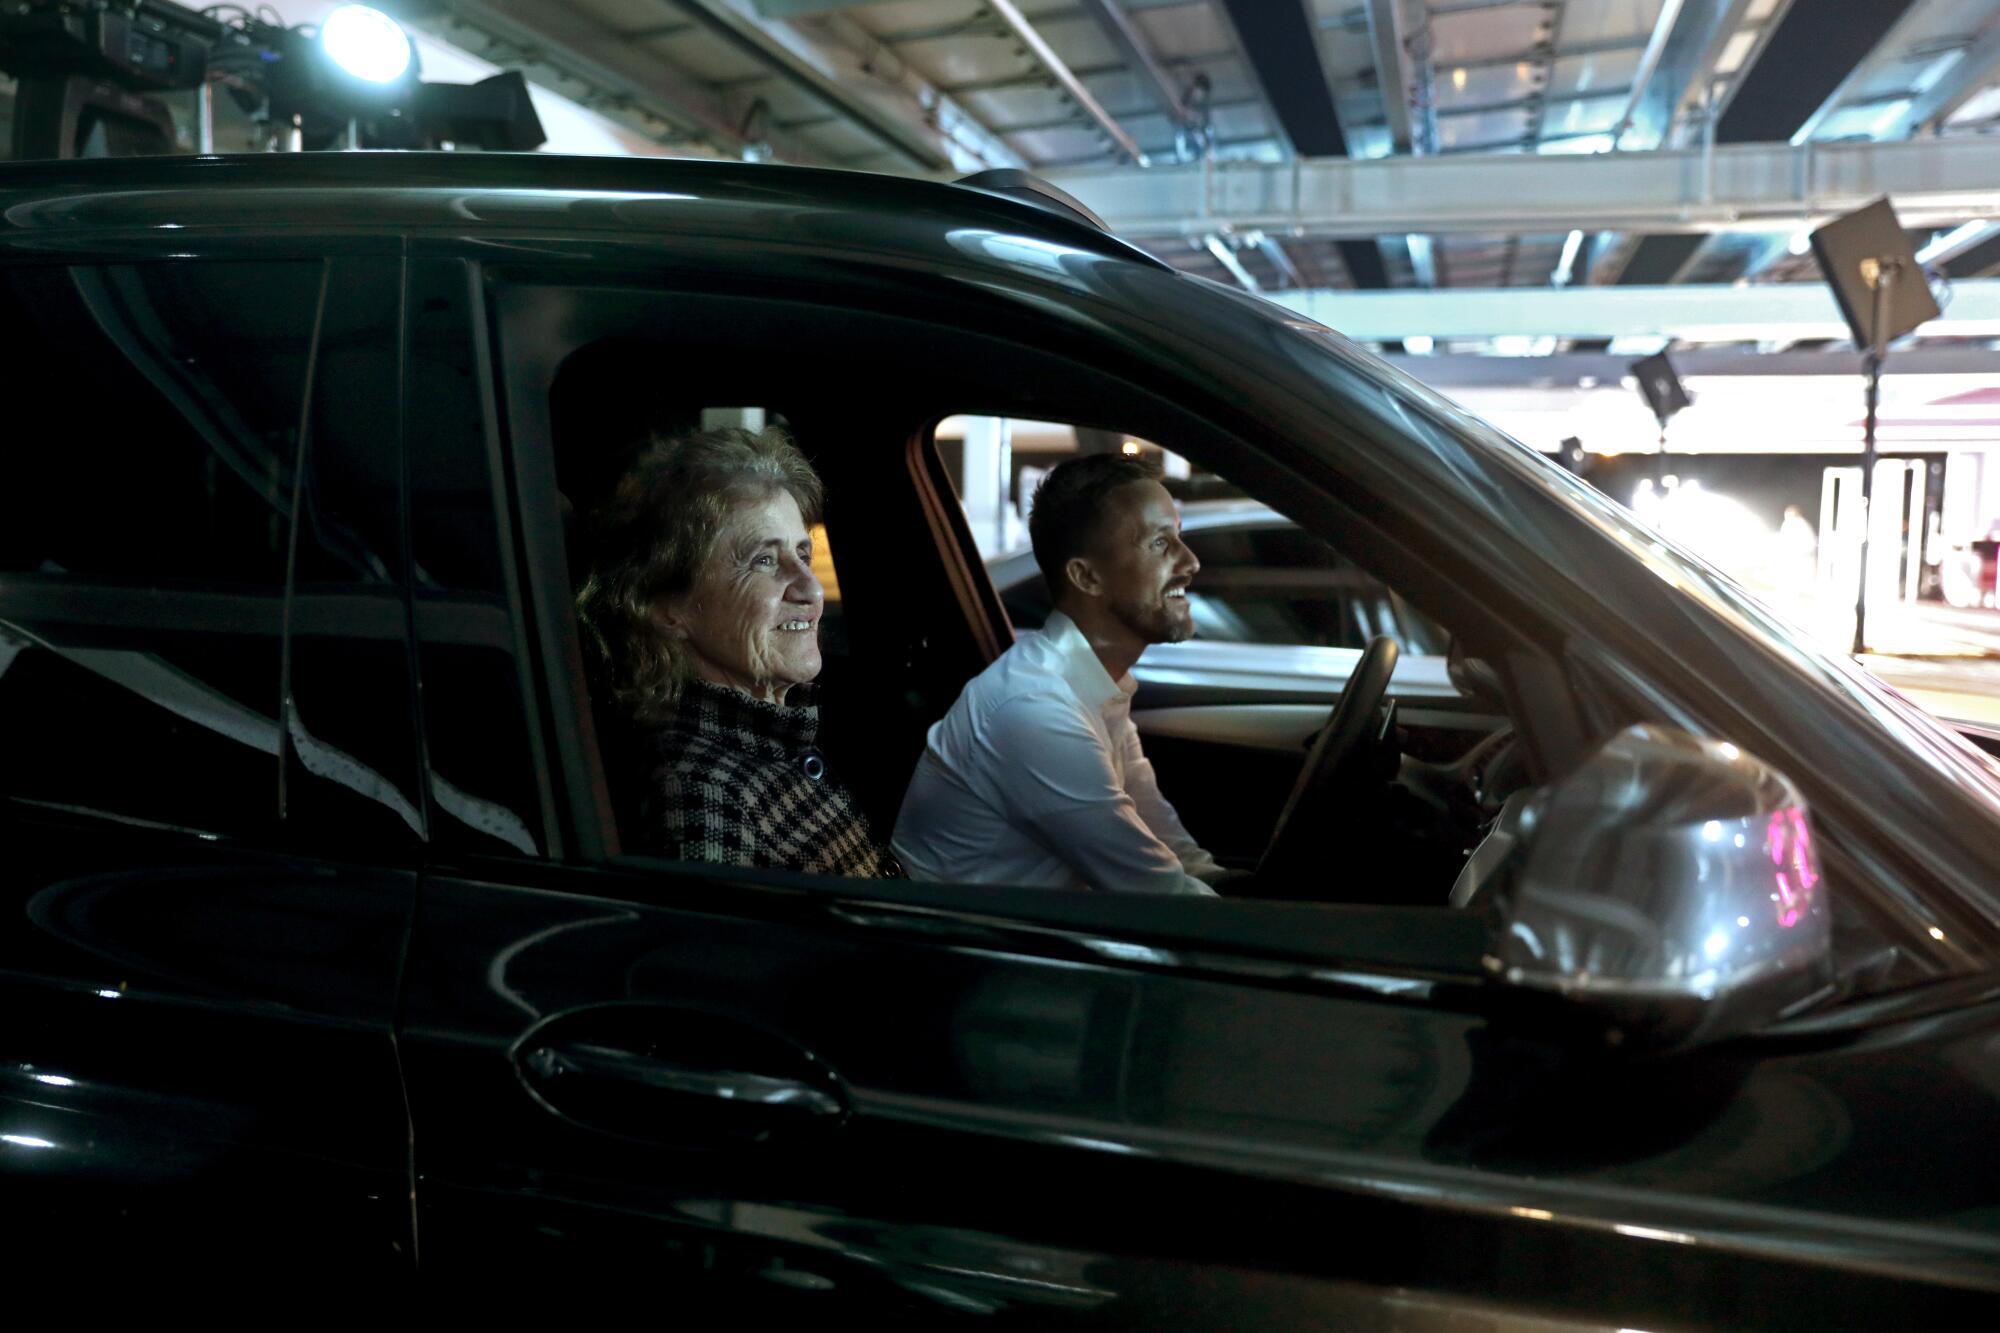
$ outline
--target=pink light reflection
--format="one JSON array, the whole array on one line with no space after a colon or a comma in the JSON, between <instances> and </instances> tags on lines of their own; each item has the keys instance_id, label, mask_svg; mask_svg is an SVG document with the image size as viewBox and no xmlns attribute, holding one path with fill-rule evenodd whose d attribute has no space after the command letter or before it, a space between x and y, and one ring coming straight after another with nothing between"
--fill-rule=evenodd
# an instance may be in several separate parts
<instances>
[{"instance_id":1,"label":"pink light reflection","mask_svg":"<svg viewBox=\"0 0 2000 1333\"><path fill-rule=\"evenodd\" d=\"M1773 812L1767 827L1767 848L1774 862L1778 906L1777 923L1786 928L1794 927L1811 905L1814 889L1819 879L1811 854L1810 833L1802 807L1792 806Z\"/></svg>"}]
</instances>

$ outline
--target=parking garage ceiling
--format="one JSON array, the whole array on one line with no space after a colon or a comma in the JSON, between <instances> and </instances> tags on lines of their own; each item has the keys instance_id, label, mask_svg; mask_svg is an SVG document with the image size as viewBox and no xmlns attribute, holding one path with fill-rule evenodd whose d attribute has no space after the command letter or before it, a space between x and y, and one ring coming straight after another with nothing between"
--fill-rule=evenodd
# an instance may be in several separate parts
<instances>
[{"instance_id":1,"label":"parking garage ceiling","mask_svg":"<svg viewBox=\"0 0 2000 1333\"><path fill-rule=\"evenodd\" d=\"M886 0L419 0L402 11L421 28L604 114L667 150L942 176L1007 165L1113 192L1142 189L1149 175L1196 169L1243 191L1280 189L1295 163L1395 159L1514 159L1673 149L1698 162L1705 148L1791 145L1805 189L1796 225L1688 226L1685 206L1608 225L1492 195L1496 226L1361 235L1340 208L1294 209L1279 227L1242 226L1198 208L1142 242L1175 266L1261 290L1716 283L1816 278L1794 238L1816 218L1813 157L1819 146L1985 138L2000 160L2000 0ZM1961 218L1933 212L1916 243L1966 221L1935 259L1957 278L2000 271L1999 171L1985 191L1967 195ZM1482 176L1411 175L1413 191L1436 187L1439 214L1479 204ZM1491 179L1532 195L1535 176L1524 164ZM1848 152L1866 186L1877 159Z\"/></svg>"}]
</instances>

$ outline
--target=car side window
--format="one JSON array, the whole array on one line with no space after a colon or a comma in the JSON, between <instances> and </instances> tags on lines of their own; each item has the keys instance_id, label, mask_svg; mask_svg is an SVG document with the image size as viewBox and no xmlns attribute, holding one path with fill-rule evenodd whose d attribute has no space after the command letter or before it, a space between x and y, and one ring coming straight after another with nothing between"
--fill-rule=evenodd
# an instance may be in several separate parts
<instances>
[{"instance_id":1,"label":"car side window","mask_svg":"<svg viewBox=\"0 0 2000 1333\"><path fill-rule=\"evenodd\" d=\"M1389 635L1406 651L1442 655L1449 645L1440 629L1398 595L1337 551L1330 543L1259 507L1223 502L1205 510L1197 500L1191 509L1194 522L1183 538L1203 564L1199 587L1189 592L1204 637L1224 642L1362 648L1376 635Z\"/></svg>"},{"instance_id":2,"label":"car side window","mask_svg":"<svg viewBox=\"0 0 2000 1333\"><path fill-rule=\"evenodd\" d=\"M287 840L335 848L415 846L427 835L418 771L402 511L402 435L398 428L398 329L403 265L396 259L341 259L328 264L300 460L286 668L284 802Z\"/></svg>"},{"instance_id":3,"label":"car side window","mask_svg":"<svg viewBox=\"0 0 2000 1333\"><path fill-rule=\"evenodd\" d=\"M546 767L530 727L518 617L515 613L497 445L487 429L487 402L478 364L473 279L467 265L457 261L420 261L412 266L408 299L408 385L405 399L410 485L413 612L417 635L432 841L441 847L536 856L545 850Z\"/></svg>"},{"instance_id":4,"label":"car side window","mask_svg":"<svg viewBox=\"0 0 2000 1333\"><path fill-rule=\"evenodd\" d=\"M1015 629L1039 628L1051 610L1051 595L1028 549L1026 523L1038 482L1055 463L1077 451L1114 449L1159 461L1182 507L1182 538L1203 566L1187 597L1199 637L1210 642L1361 649L1376 635L1388 635L1409 652L1444 654L1449 640L1436 624L1323 540L1260 504L1245 499L1222 479L1198 474L1182 459L1139 437L1055 422L954 415L939 424L934 437L939 456L961 499L995 585Z\"/></svg>"},{"instance_id":5,"label":"car side window","mask_svg":"<svg viewBox=\"0 0 2000 1333\"><path fill-rule=\"evenodd\" d=\"M375 427L356 412L372 370L329 357L324 397L307 410L316 323L354 350L381 338L380 312L369 313L364 283L334 284L325 264L301 260L16 267L0 272L0 355L11 370L17 420L50 423L45 432L16 431L0 454L0 728L0 791L15 799L215 834L290 838L324 816L352 845L357 826L333 806L354 795L379 815L398 802L412 813L405 783L413 739L407 702L386 717L366 716L378 667L407 694L393 543L394 433L378 453L358 452ZM287 575L298 571L293 659L286 657ZM381 624L386 647L356 642L355 623ZM386 816L414 839L408 820ZM318 429L319 448L301 446Z\"/></svg>"}]
</instances>

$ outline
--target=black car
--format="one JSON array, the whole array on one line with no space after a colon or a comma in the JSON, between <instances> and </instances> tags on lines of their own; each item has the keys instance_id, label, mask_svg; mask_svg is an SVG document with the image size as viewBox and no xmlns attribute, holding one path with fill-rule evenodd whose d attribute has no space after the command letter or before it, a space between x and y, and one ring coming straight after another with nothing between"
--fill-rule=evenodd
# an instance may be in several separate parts
<instances>
[{"instance_id":1,"label":"black car","mask_svg":"<svg viewBox=\"0 0 2000 1333\"><path fill-rule=\"evenodd\" d=\"M16 1272L311 1272L344 1285L423 1274L561 1296L643 1287L664 1315L828 1312L880 1322L1337 1327L1885 1326L1983 1307L2000 1276L2000 769L1846 665L1825 659L1592 490L1320 326L1166 267L1054 206L968 186L738 164L335 154L0 166L0 342L9 391L0 488L0 1171ZM886 828L928 728L1011 633L932 443L935 423L964 411L1124 430L1198 461L1321 538L1450 634L1450 697L1396 698L1393 641L1371 641L1335 705L1182 690L1150 744L1166 792L1216 851L1263 870L1221 902L837 879L660 861L624 853L574 624L571 534L649 433L751 412L782 418L825 477L841 614L821 683L827 757Z\"/></svg>"}]
</instances>

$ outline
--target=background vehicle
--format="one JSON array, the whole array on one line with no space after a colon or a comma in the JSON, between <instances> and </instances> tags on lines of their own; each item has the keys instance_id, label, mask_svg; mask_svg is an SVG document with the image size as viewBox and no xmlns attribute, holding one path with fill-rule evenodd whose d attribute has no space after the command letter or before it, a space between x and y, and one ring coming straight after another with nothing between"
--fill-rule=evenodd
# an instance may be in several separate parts
<instances>
[{"instance_id":1,"label":"background vehicle","mask_svg":"<svg viewBox=\"0 0 2000 1333\"><path fill-rule=\"evenodd\" d=\"M1151 647L1136 668L1142 729L1167 736L1170 749L1185 725L1159 713L1192 688L1261 697L1274 705L1337 697L1362 649L1374 634L1388 635L1402 648L1391 693L1403 700L1456 700L1448 665L1449 636L1394 592L1265 504L1247 500L1197 500L1182 504L1184 536L1204 566L1188 595L1199 637L1186 643ZM1048 612L1048 593L1029 549L1021 549L987 560L988 571L1016 629L1038 628ZM2000 753L1991 725L1952 716L1953 693L1939 694L1935 674L1878 657L1872 672L1949 721L1954 729L1990 753Z\"/></svg>"},{"instance_id":2,"label":"background vehicle","mask_svg":"<svg viewBox=\"0 0 2000 1333\"><path fill-rule=\"evenodd\" d=\"M679 1309L818 1309L908 1322L1433 1324L1525 1315L1572 1327L1941 1317L2000 1291L1995 1125L2000 775L1873 682L1820 657L1584 487L1337 337L1154 263L1097 231L1018 201L945 185L727 164L337 155L0 168L0 341L23 419L67 421L65 435L11 431L0 493L0 996L0 1171L31 1230L9 1254L34 1272L216 1260L365 1274L599 1280L673 1292ZM626 855L578 650L566 534L650 431L752 411L784 417L825 474L846 641L824 673L825 750L874 811L893 810L925 729L1005 640L1009 625L930 445L935 423L966 409L1125 428L1236 479L1453 633L1461 689L1397 720L1440 784L1435 823L1390 827L1363 801L1304 809L1291 896L1216 902L834 880ZM1243 809L1229 828L1249 848L1247 765L1297 774L1298 741L1324 720L1191 680L1173 702L1190 728L1170 793L1184 811ZM1470 836L1550 872L1539 883L1694 950L1633 963L1609 992L1564 962L1507 961L1535 895L1475 866L1471 910L1447 906ZM1630 840L1650 825L1589 796L1720 791L1730 818L1663 819L1674 854ZM1476 757L1497 738L1520 754L1522 791L1565 820L1508 825ZM1729 881L1749 925L1682 917ZM1399 787L1363 764L1335 792ZM1353 679L1386 693L1380 648ZM1773 865L1803 878L1767 907ZM1363 727L1357 754L1394 760Z\"/></svg>"}]
</instances>

